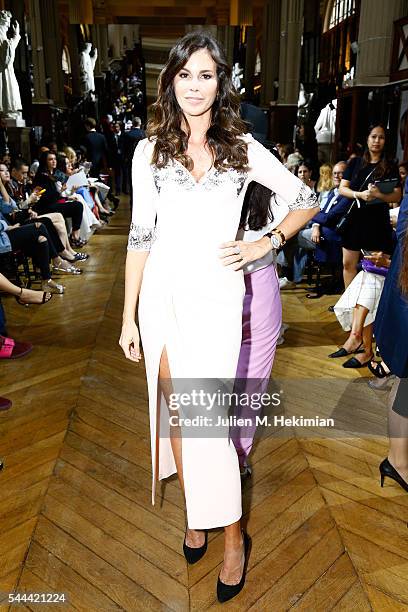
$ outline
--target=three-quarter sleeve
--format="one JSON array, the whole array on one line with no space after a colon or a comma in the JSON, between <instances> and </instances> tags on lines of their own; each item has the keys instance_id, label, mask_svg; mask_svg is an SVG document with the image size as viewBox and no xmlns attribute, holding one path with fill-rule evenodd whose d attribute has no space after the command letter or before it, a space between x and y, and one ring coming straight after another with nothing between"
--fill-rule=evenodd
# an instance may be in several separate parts
<instances>
[{"instance_id":1,"label":"three-quarter sleeve","mask_svg":"<svg viewBox=\"0 0 408 612\"><path fill-rule=\"evenodd\" d=\"M146 138L139 142L135 150L132 163L132 178L133 200L132 220L130 227L127 250L136 251L149 251L156 237L156 206L157 190L154 181L150 163L150 144Z\"/></svg>"},{"instance_id":2,"label":"three-quarter sleeve","mask_svg":"<svg viewBox=\"0 0 408 612\"><path fill-rule=\"evenodd\" d=\"M275 192L287 205L289 210L308 209L318 206L316 194L293 174L269 151L264 146L249 135L245 135L245 139L248 144L248 154L249 178L261 184Z\"/></svg>"}]
</instances>

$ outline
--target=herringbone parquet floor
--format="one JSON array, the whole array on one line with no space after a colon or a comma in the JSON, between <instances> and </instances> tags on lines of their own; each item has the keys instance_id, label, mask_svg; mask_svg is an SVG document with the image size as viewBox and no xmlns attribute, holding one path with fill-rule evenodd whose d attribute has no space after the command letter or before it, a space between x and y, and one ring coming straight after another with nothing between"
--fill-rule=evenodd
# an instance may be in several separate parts
<instances>
[{"instance_id":1,"label":"herringbone parquet floor","mask_svg":"<svg viewBox=\"0 0 408 612\"><path fill-rule=\"evenodd\" d=\"M12 336L32 341L36 348L26 359L1 364L1 394L14 400L13 410L0 415L0 455L7 465L0 475L0 592L67 593L66 605L14 605L11 609L107 611L171 610L183 612L217 608L215 585L222 558L222 535L218 531L211 533L208 552L198 564L188 568L181 551L185 523L182 498L175 478L160 487L157 505L150 504L150 452L144 369L125 361L117 344L121 316L127 215L125 203L110 225L91 239L88 249L92 256L82 277L66 278L67 292L44 307L24 309L5 298ZM336 415L347 434L323 437L297 428L260 438L252 455L253 477L244 484L244 519L253 542L246 588L232 603L223 606L226 610L366 611L408 611L408 495L392 484L379 488L377 466L387 452L385 398L368 390L361 372L344 371L338 363L328 363L326 355L343 338L332 314L326 311L332 296L309 302L301 288L283 294L284 317L290 326L285 343L278 351L273 376L290 383L295 397L288 406L294 414L309 414L318 401L322 409L334 400ZM4 600L1 610L9 609Z\"/></svg>"}]
</instances>

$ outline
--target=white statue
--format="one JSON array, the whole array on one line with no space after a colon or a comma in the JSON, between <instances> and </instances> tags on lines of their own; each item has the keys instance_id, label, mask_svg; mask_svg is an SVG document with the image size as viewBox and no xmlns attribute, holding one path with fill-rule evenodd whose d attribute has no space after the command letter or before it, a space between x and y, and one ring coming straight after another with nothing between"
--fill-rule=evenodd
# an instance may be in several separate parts
<instances>
[{"instance_id":1,"label":"white statue","mask_svg":"<svg viewBox=\"0 0 408 612\"><path fill-rule=\"evenodd\" d=\"M307 118L309 113L310 107L314 94L312 93L307 93L302 83L300 83L300 87L298 101L298 118L303 119Z\"/></svg>"},{"instance_id":2,"label":"white statue","mask_svg":"<svg viewBox=\"0 0 408 612\"><path fill-rule=\"evenodd\" d=\"M318 157L320 162L324 163L333 161L336 124L337 103L337 99L334 99L324 107L321 111L314 128L316 133L316 137L318 145Z\"/></svg>"},{"instance_id":3,"label":"white statue","mask_svg":"<svg viewBox=\"0 0 408 612\"><path fill-rule=\"evenodd\" d=\"M94 71L97 58L97 51L96 47L91 53L92 43L85 43L84 48L80 55L80 75L81 87L83 95L89 95L94 99L93 94L95 90Z\"/></svg>"},{"instance_id":4,"label":"white statue","mask_svg":"<svg viewBox=\"0 0 408 612\"><path fill-rule=\"evenodd\" d=\"M239 93L242 93L241 86L243 78L243 70L240 65L239 63L235 63L232 70L232 81L235 88Z\"/></svg>"},{"instance_id":5,"label":"white statue","mask_svg":"<svg viewBox=\"0 0 408 612\"><path fill-rule=\"evenodd\" d=\"M337 103L337 99L334 99L324 107L321 111L315 126L316 137L318 144L330 144L334 142L335 136Z\"/></svg>"},{"instance_id":6,"label":"white statue","mask_svg":"<svg viewBox=\"0 0 408 612\"><path fill-rule=\"evenodd\" d=\"M10 39L7 34L10 27L12 15L9 11L1 10L0 13L0 110L7 118L16 119L21 118L21 113L22 107L19 86L14 71L15 52L20 40L20 31L18 21L14 22L11 30L12 34Z\"/></svg>"}]
</instances>

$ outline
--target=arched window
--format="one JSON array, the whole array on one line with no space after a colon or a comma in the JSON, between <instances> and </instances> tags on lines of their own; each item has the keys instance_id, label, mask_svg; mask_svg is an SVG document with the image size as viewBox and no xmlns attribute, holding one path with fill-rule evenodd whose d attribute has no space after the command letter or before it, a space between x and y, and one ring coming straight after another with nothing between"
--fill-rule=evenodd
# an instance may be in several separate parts
<instances>
[{"instance_id":1,"label":"arched window","mask_svg":"<svg viewBox=\"0 0 408 612\"><path fill-rule=\"evenodd\" d=\"M327 5L324 31L330 30L336 26L349 17L355 14L356 8L356 0L330 0Z\"/></svg>"}]
</instances>

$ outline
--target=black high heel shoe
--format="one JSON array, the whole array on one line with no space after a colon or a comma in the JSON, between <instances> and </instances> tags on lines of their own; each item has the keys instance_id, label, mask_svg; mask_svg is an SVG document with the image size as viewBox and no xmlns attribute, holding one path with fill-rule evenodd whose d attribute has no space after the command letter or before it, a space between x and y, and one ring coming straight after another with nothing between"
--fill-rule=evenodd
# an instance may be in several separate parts
<instances>
[{"instance_id":1,"label":"black high heel shoe","mask_svg":"<svg viewBox=\"0 0 408 612\"><path fill-rule=\"evenodd\" d=\"M249 556L251 545L251 539L247 533L242 532L243 536L245 553L245 558L243 571L241 579L239 583L235 585L229 585L222 582L218 576L217 584L217 597L219 602L223 603L235 597L243 588L245 584L246 574Z\"/></svg>"},{"instance_id":2,"label":"black high heel shoe","mask_svg":"<svg viewBox=\"0 0 408 612\"><path fill-rule=\"evenodd\" d=\"M208 532L205 530L205 540L204 545L198 548L194 548L187 546L186 541L187 527L186 532L183 544L183 552L186 559L189 564L193 564L199 561L204 555L207 549L208 536Z\"/></svg>"},{"instance_id":3,"label":"black high heel shoe","mask_svg":"<svg viewBox=\"0 0 408 612\"><path fill-rule=\"evenodd\" d=\"M384 481L385 477L391 478L399 484L404 490L408 492L408 482L405 481L397 471L391 464L387 458L382 461L379 467L381 478L381 487L385 486L384 485Z\"/></svg>"},{"instance_id":4,"label":"black high heel shoe","mask_svg":"<svg viewBox=\"0 0 408 612\"><path fill-rule=\"evenodd\" d=\"M370 362L367 366L371 373L373 373L378 379L382 379L390 376L391 372L390 371L386 372L384 367L381 362L370 360Z\"/></svg>"}]
</instances>

